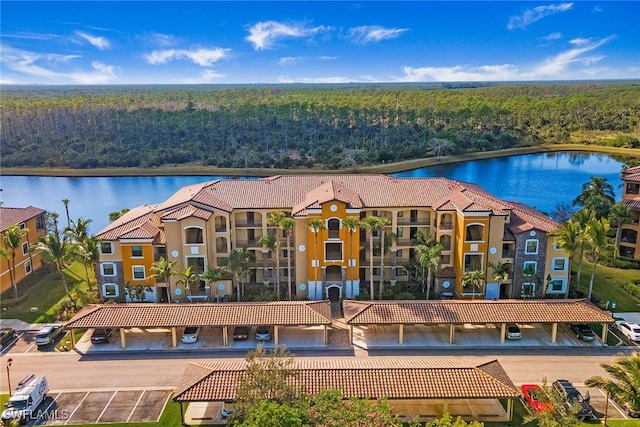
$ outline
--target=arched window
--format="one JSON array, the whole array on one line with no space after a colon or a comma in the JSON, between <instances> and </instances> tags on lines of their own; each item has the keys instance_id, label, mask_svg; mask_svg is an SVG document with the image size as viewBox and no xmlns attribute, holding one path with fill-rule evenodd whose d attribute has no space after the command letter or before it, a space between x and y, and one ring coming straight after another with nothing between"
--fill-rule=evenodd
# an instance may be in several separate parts
<instances>
[{"instance_id":1,"label":"arched window","mask_svg":"<svg viewBox=\"0 0 640 427\"><path fill-rule=\"evenodd\" d=\"M338 239L339 237L340 225L340 220L335 218L334 218L327 220L328 238L331 239Z\"/></svg>"},{"instance_id":2,"label":"arched window","mask_svg":"<svg viewBox=\"0 0 640 427\"><path fill-rule=\"evenodd\" d=\"M203 244L203 229L200 227L189 227L185 229L185 240L187 244Z\"/></svg>"},{"instance_id":3,"label":"arched window","mask_svg":"<svg viewBox=\"0 0 640 427\"><path fill-rule=\"evenodd\" d=\"M484 241L484 224L471 224L466 227L466 241Z\"/></svg>"}]
</instances>

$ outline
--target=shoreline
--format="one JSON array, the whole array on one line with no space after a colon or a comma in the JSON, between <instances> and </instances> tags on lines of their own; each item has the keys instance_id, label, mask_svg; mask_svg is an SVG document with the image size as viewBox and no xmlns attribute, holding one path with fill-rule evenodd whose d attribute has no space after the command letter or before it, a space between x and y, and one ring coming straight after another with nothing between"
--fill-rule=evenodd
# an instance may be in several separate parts
<instances>
[{"instance_id":1,"label":"shoreline","mask_svg":"<svg viewBox=\"0 0 640 427\"><path fill-rule=\"evenodd\" d=\"M576 152L614 155L628 157L640 158L640 149L574 144L558 144L530 147L514 148L495 151L478 152L459 155L415 159L389 164L356 167L332 170L320 169L234 168L222 168L194 165L171 165L151 168L106 168L84 169L42 168L2 168L0 175L9 176L39 176L62 177L124 177L147 176L248 176L263 177L277 175L312 174L388 174L437 165L529 154L560 152Z\"/></svg>"}]
</instances>

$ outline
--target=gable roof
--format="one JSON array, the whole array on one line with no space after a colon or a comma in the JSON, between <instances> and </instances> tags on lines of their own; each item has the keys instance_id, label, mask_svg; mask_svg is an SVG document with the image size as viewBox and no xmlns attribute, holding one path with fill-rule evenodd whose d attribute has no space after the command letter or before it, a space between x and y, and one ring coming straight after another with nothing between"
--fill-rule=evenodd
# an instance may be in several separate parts
<instances>
[{"instance_id":1,"label":"gable roof","mask_svg":"<svg viewBox=\"0 0 640 427\"><path fill-rule=\"evenodd\" d=\"M16 225L26 221L39 215L45 213L45 210L33 206L29 206L24 208L20 208L0 207L0 232L4 231L12 225Z\"/></svg>"},{"instance_id":2,"label":"gable roof","mask_svg":"<svg viewBox=\"0 0 640 427\"><path fill-rule=\"evenodd\" d=\"M368 324L470 324L493 323L609 323L615 321L612 317L585 299L568 299L556 300L547 299L543 300L452 300L406 301L343 301L343 307L346 323L351 325Z\"/></svg>"},{"instance_id":3,"label":"gable roof","mask_svg":"<svg viewBox=\"0 0 640 427\"><path fill-rule=\"evenodd\" d=\"M527 205L516 202L509 202L513 205L513 209L511 212L511 220L507 227L514 235L517 235L531 230L532 229L537 229L546 232L552 232L558 225L558 223L546 215Z\"/></svg>"},{"instance_id":4,"label":"gable roof","mask_svg":"<svg viewBox=\"0 0 640 427\"><path fill-rule=\"evenodd\" d=\"M622 171L621 176L622 180L627 181L629 181L640 182L640 166L636 166L636 167L627 168Z\"/></svg>"},{"instance_id":5,"label":"gable roof","mask_svg":"<svg viewBox=\"0 0 640 427\"><path fill-rule=\"evenodd\" d=\"M300 387L309 395L314 395L325 389L337 389L342 391L343 398L378 399L385 397L389 399L458 399L513 398L519 397L520 393L497 360L483 362L473 359L441 362L421 359L357 359L333 358L329 359L293 359L293 374L287 379L292 385ZM174 393L173 400L177 402L212 401L234 400L239 381L246 370L247 362L238 360L230 362L211 362L189 363Z\"/></svg>"}]
</instances>

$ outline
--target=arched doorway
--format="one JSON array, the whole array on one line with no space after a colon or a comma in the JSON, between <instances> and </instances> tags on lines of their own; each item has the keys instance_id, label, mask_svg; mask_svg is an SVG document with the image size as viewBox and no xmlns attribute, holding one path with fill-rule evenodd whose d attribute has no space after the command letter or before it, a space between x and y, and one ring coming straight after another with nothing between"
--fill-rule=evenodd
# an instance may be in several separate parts
<instances>
[{"instance_id":1,"label":"arched doorway","mask_svg":"<svg viewBox=\"0 0 640 427\"><path fill-rule=\"evenodd\" d=\"M327 295L332 304L340 301L341 293L341 288L337 286L331 286L327 288Z\"/></svg>"}]
</instances>

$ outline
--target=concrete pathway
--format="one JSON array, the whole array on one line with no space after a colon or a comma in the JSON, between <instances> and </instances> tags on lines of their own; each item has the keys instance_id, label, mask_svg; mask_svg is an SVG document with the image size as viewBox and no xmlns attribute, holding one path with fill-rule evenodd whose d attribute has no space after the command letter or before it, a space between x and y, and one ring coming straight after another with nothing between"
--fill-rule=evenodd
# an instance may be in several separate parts
<instances>
[{"instance_id":1,"label":"concrete pathway","mask_svg":"<svg viewBox=\"0 0 640 427\"><path fill-rule=\"evenodd\" d=\"M36 331L42 328L45 324L31 324L18 319L0 319L0 328L12 328L18 332L23 332Z\"/></svg>"}]
</instances>

